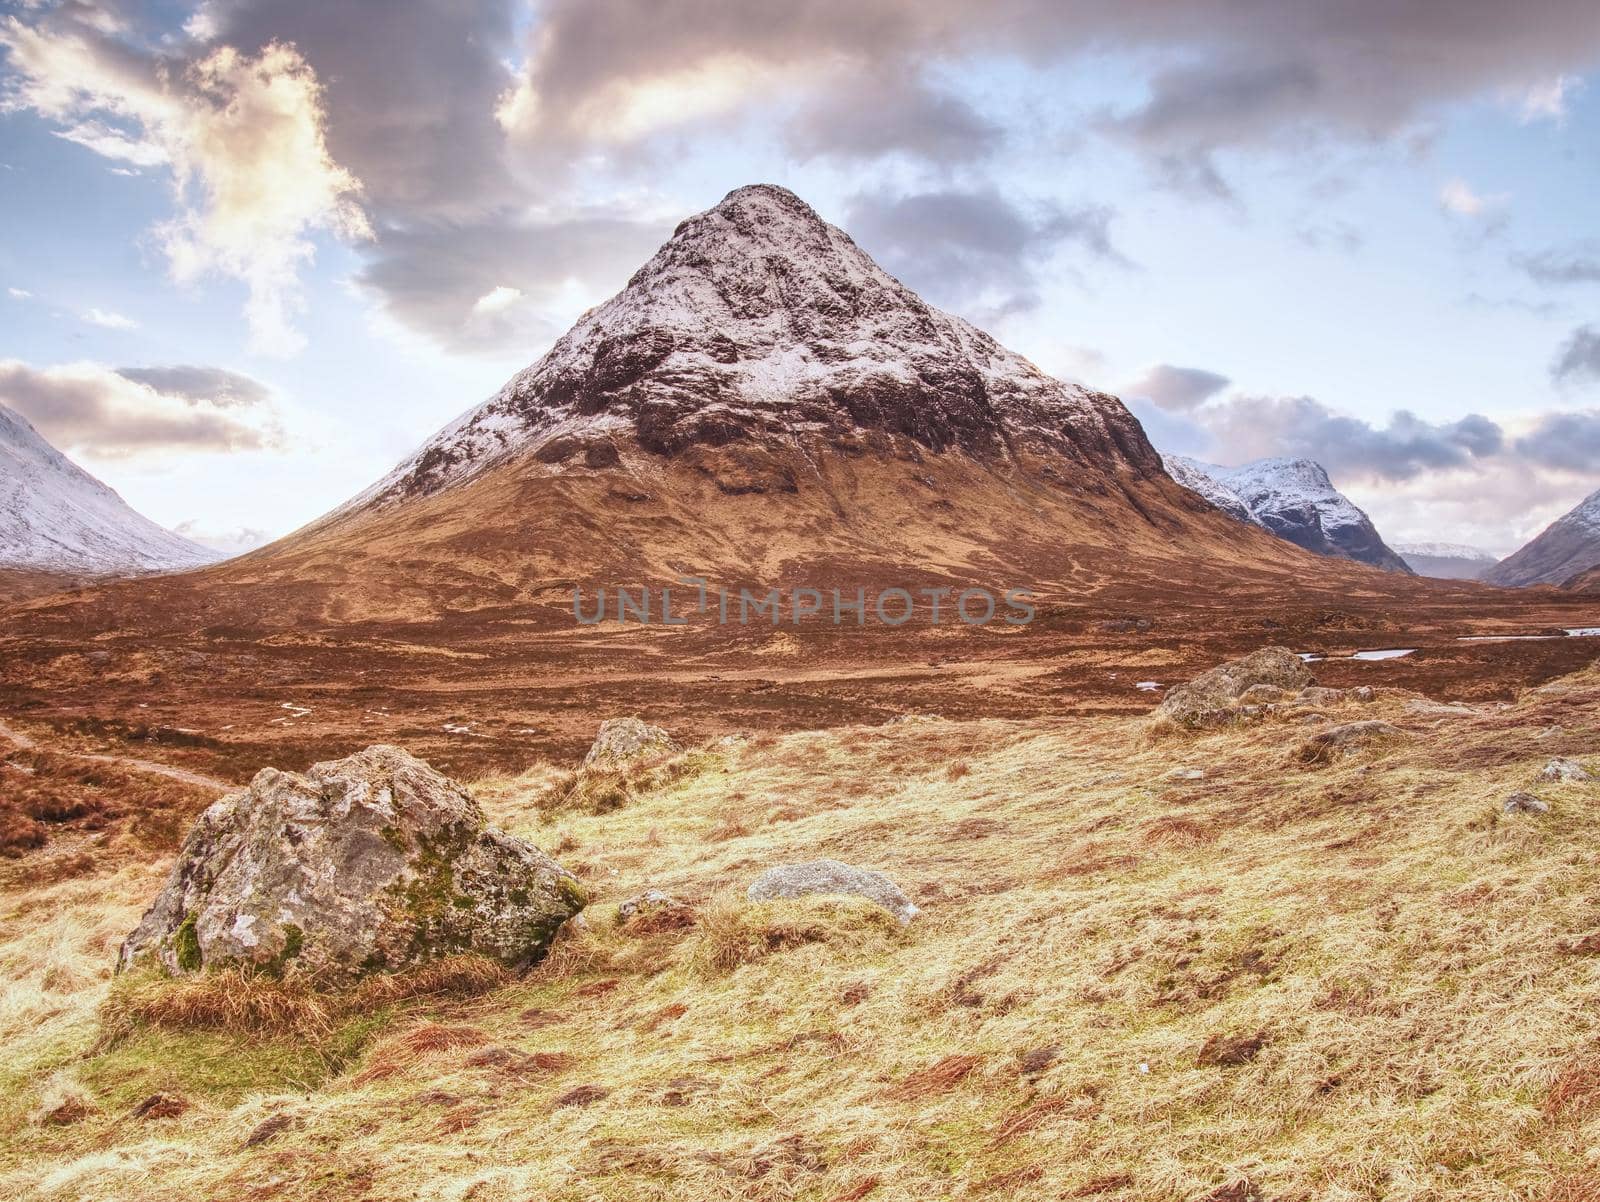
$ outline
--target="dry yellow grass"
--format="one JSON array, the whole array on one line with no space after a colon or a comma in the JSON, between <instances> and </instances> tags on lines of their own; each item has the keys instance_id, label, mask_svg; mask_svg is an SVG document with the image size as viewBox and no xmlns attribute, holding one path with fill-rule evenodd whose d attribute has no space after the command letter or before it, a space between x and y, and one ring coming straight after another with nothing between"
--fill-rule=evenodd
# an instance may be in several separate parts
<instances>
[{"instance_id":1,"label":"dry yellow grass","mask_svg":"<svg viewBox=\"0 0 1600 1202\"><path fill-rule=\"evenodd\" d=\"M485 782L479 794L499 822L563 856L599 899L538 970L470 997L448 990L329 1009L326 1032L196 1030L143 1010L109 1043L101 1024L113 947L157 884L159 864L38 885L9 877L0 898L0 1035L7 1049L0 1113L0 1195L48 1199L315 1198L523 1200L1063 1198L1566 1202L1597 1197L1600 1151L1600 939L1600 785L1532 785L1537 768L1556 754L1600 762L1600 672L1532 691L1515 706L1449 714L1412 710L1398 693L1335 709L1335 721L1381 717L1409 732L1321 766L1293 754L1311 728L1286 719L1187 738L1150 738L1131 722L919 722L752 739L699 751L691 769L634 782L634 799L615 813L547 812L539 806L554 770ZM907 930L856 903L744 904L742 888L767 865L821 855L888 871L925 911ZM619 926L614 904L652 886L694 906L689 924ZM1530 785L1551 804L1544 816L1501 814L1500 799ZM189 1103L175 1118L134 1118L136 1103L160 1091Z\"/></svg>"}]
</instances>

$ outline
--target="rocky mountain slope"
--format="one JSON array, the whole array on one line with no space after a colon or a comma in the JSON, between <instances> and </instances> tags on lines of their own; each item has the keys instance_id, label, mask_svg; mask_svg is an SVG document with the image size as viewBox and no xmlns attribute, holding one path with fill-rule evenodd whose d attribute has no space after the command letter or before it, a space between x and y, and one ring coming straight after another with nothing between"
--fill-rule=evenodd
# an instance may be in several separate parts
<instances>
[{"instance_id":1,"label":"rocky mountain slope","mask_svg":"<svg viewBox=\"0 0 1600 1202\"><path fill-rule=\"evenodd\" d=\"M1173 483L1137 421L1115 397L1056 380L965 321L931 307L790 192L764 184L735 190L712 209L686 220L618 295L585 315L551 350L486 401L447 425L382 480L314 524L219 571L215 591L294 581L293 603L323 618L435 619L443 608L532 601L570 621L573 583L621 585L694 574L729 582L915 586L945 582L1069 581L1075 589L1173 580L1175 560L1187 571L1256 572L1287 580L1302 571L1291 550L1223 519Z\"/></svg>"},{"instance_id":2,"label":"rocky mountain slope","mask_svg":"<svg viewBox=\"0 0 1600 1202\"><path fill-rule=\"evenodd\" d=\"M1596 491L1548 527L1529 543L1485 573L1482 578L1487 583L1516 587L1538 584L1562 584L1593 567L1600 566L1600 491Z\"/></svg>"},{"instance_id":3,"label":"rocky mountain slope","mask_svg":"<svg viewBox=\"0 0 1600 1202\"><path fill-rule=\"evenodd\" d=\"M1316 554L1365 563L1391 572L1412 573L1406 562L1384 543L1368 516L1334 487L1324 468L1313 460L1298 458L1268 458L1229 468L1176 455L1167 455L1163 461L1174 479L1232 516L1252 523Z\"/></svg>"},{"instance_id":4,"label":"rocky mountain slope","mask_svg":"<svg viewBox=\"0 0 1600 1202\"><path fill-rule=\"evenodd\" d=\"M133 511L117 493L67 459L17 413L0 403L0 569L92 576L127 575L192 568L216 561L222 556L187 540Z\"/></svg>"},{"instance_id":5,"label":"rocky mountain slope","mask_svg":"<svg viewBox=\"0 0 1600 1202\"><path fill-rule=\"evenodd\" d=\"M433 436L415 455L340 512L387 505L461 484L499 464L525 455L547 465L612 466L619 437L653 455L685 457L729 491L794 491L801 463L721 456L714 449L740 445L902 456L957 450L988 461L1052 454L1085 468L1120 470L1136 477L1160 477L1160 463L1136 421L1116 399L1053 379L973 326L927 305L791 192L760 184L736 190L710 211L688 219L617 296L589 313L540 360L511 380L498 394Z\"/></svg>"},{"instance_id":6,"label":"rocky mountain slope","mask_svg":"<svg viewBox=\"0 0 1600 1202\"><path fill-rule=\"evenodd\" d=\"M1498 561L1496 556L1471 545L1437 542L1395 544L1394 549L1418 575L1432 578L1477 580Z\"/></svg>"}]
</instances>

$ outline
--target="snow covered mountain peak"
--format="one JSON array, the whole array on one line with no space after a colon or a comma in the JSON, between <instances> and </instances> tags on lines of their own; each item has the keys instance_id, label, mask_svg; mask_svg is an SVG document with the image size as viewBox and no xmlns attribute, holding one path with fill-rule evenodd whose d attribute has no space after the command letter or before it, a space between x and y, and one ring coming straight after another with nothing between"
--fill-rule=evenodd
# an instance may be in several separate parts
<instances>
[{"instance_id":1,"label":"snow covered mountain peak","mask_svg":"<svg viewBox=\"0 0 1600 1202\"><path fill-rule=\"evenodd\" d=\"M1312 459L1279 457L1260 459L1233 468L1170 454L1163 461L1174 479L1232 516L1257 525L1308 550L1328 556L1351 559L1394 571L1411 572L1405 561L1385 544L1367 515L1335 488L1324 467Z\"/></svg>"},{"instance_id":2,"label":"snow covered mountain peak","mask_svg":"<svg viewBox=\"0 0 1600 1202\"><path fill-rule=\"evenodd\" d=\"M199 567L223 556L191 542L136 513L117 493L70 461L14 411L0 403L0 567L92 575L134 574Z\"/></svg>"},{"instance_id":3,"label":"snow covered mountain peak","mask_svg":"<svg viewBox=\"0 0 1600 1202\"><path fill-rule=\"evenodd\" d=\"M1029 450L1053 451L1083 462L1130 467L1138 475L1159 475L1159 461L1136 422L1117 399L1053 379L964 320L932 308L791 192L770 184L731 191L718 205L685 221L615 297L585 314L542 358L513 378L500 392L435 435L412 458L339 512L434 492L475 476L491 465L528 455L546 464L602 469L615 460L618 436L653 455L670 457L696 448L864 436L877 445L906 439L934 452L957 448L975 456L1002 457Z\"/></svg>"}]
</instances>

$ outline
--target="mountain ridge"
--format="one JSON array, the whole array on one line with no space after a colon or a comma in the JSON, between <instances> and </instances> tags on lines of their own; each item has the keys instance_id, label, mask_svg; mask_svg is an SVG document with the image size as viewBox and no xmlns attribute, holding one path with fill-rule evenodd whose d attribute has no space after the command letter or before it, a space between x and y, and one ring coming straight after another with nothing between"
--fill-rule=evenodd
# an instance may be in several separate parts
<instances>
[{"instance_id":1,"label":"mountain ridge","mask_svg":"<svg viewBox=\"0 0 1600 1202\"><path fill-rule=\"evenodd\" d=\"M0 552L0 568L81 576L108 576L190 569L218 561L223 555L193 543L136 512L113 490L58 451L21 415L0 402Z\"/></svg>"},{"instance_id":2,"label":"mountain ridge","mask_svg":"<svg viewBox=\"0 0 1600 1202\"><path fill-rule=\"evenodd\" d=\"M1231 467L1208 463L1187 456L1166 455L1163 461L1174 478L1238 520L1246 521L1315 554L1361 562L1387 571L1414 574L1403 558L1384 543L1368 515L1335 488L1324 467L1308 458L1270 457Z\"/></svg>"},{"instance_id":3,"label":"mountain ridge","mask_svg":"<svg viewBox=\"0 0 1600 1202\"><path fill-rule=\"evenodd\" d=\"M1482 578L1485 582L1508 587L1521 587L1539 584L1562 585L1600 564L1600 490L1596 490L1559 518L1521 548L1486 572Z\"/></svg>"}]
</instances>

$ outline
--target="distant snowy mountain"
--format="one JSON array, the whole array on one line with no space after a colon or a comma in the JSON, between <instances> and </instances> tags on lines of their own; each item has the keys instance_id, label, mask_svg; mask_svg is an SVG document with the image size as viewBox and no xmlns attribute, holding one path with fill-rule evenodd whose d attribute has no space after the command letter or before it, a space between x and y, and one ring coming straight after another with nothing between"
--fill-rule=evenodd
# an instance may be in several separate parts
<instances>
[{"instance_id":1,"label":"distant snowy mountain","mask_svg":"<svg viewBox=\"0 0 1600 1202\"><path fill-rule=\"evenodd\" d=\"M22 416L0 403L0 567L90 575L125 575L192 568L216 561L223 556L191 542L138 514L107 486L78 467L43 439Z\"/></svg>"},{"instance_id":2,"label":"distant snowy mountain","mask_svg":"<svg viewBox=\"0 0 1600 1202\"><path fill-rule=\"evenodd\" d=\"M1546 583L1559 585L1600 564L1600 491L1596 491L1519 550L1486 572L1483 579L1490 583L1508 586L1522 586Z\"/></svg>"},{"instance_id":3,"label":"distant snowy mountain","mask_svg":"<svg viewBox=\"0 0 1600 1202\"><path fill-rule=\"evenodd\" d=\"M1166 455L1163 462L1174 479L1235 518L1251 522L1303 548L1325 556L1348 559L1396 572L1413 573L1407 563L1384 543L1368 516L1335 488L1321 465L1309 459L1267 458L1235 467L1224 467L1177 455Z\"/></svg>"},{"instance_id":4,"label":"distant snowy mountain","mask_svg":"<svg viewBox=\"0 0 1600 1202\"><path fill-rule=\"evenodd\" d=\"M1486 551L1469 545L1443 542L1422 542L1418 543L1396 544L1394 548L1417 574L1431 578L1477 580L1498 561L1498 557Z\"/></svg>"}]
</instances>

